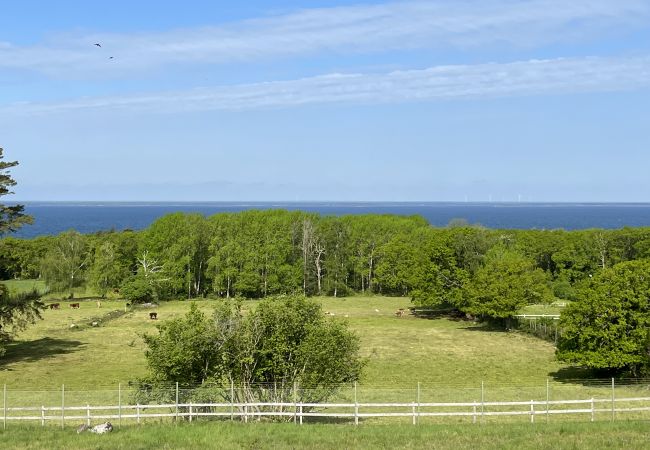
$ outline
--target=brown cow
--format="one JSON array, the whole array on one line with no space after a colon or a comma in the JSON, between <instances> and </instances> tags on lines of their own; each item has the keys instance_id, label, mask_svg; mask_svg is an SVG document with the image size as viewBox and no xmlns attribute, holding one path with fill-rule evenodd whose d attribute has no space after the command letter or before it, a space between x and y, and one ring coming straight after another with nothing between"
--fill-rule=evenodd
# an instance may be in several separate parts
<instances>
[{"instance_id":1,"label":"brown cow","mask_svg":"<svg viewBox=\"0 0 650 450\"><path fill-rule=\"evenodd\" d=\"M58 310L60 306L60 304L58 303L53 303L48 305L51 310Z\"/></svg>"},{"instance_id":2,"label":"brown cow","mask_svg":"<svg viewBox=\"0 0 650 450\"><path fill-rule=\"evenodd\" d=\"M70 306L72 309L78 309L80 308L80 304L78 303L71 303Z\"/></svg>"},{"instance_id":3,"label":"brown cow","mask_svg":"<svg viewBox=\"0 0 650 450\"><path fill-rule=\"evenodd\" d=\"M150 319L153 320L157 320L157 313L155 312L151 312L150 314L149 312Z\"/></svg>"},{"instance_id":4,"label":"brown cow","mask_svg":"<svg viewBox=\"0 0 650 450\"><path fill-rule=\"evenodd\" d=\"M400 308L401 309L398 309L395 313L395 314L397 317L401 317L405 314L405 310Z\"/></svg>"}]
</instances>

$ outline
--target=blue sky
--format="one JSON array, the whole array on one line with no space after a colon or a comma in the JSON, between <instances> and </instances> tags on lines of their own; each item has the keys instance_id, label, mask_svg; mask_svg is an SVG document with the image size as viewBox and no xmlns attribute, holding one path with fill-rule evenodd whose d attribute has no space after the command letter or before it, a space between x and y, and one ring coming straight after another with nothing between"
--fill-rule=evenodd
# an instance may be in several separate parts
<instances>
[{"instance_id":1,"label":"blue sky","mask_svg":"<svg viewBox=\"0 0 650 450\"><path fill-rule=\"evenodd\" d=\"M39 1L3 2L0 18L0 142L7 159L21 161L13 173L18 182L15 200L229 200L514 201L649 201L650 193L650 23L650 0L509 0L373 1L125 2Z\"/></svg>"}]
</instances>

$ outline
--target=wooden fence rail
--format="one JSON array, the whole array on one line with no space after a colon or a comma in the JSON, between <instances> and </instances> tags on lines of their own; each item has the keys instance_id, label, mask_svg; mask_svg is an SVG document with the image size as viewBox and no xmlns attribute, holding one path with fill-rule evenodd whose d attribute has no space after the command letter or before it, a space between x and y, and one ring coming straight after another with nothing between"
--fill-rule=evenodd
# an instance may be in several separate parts
<instances>
[{"instance_id":1,"label":"wooden fence rail","mask_svg":"<svg viewBox=\"0 0 650 450\"><path fill-rule=\"evenodd\" d=\"M353 419L356 425L363 418L379 418L410 417L414 426L422 417L471 417L474 424L480 418L494 416L529 416L531 424L537 416L564 415L586 415L594 422L596 413L609 413L613 421L617 413L650 412L650 396L629 398L585 399L574 400L489 402L456 402L432 403L418 402L396 403L312 403L290 402L210 403L183 403L120 405L97 406L88 404L81 406L52 406L12 407L4 405L4 426L9 421L38 421L44 426L48 421L57 422L65 427L65 422L80 421L90 424L92 420L116 420L133 419L138 422L150 418L186 418L190 421L202 417L240 418L244 421L265 417L288 417L301 424L304 418L324 418ZM626 407L620 407L616 404L626 403Z\"/></svg>"}]
</instances>

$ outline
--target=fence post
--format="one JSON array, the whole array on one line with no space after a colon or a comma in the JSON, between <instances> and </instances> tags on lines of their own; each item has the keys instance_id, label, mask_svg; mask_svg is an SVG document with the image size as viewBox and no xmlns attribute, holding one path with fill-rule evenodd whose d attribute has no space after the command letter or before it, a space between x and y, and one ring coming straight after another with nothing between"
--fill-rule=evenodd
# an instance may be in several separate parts
<instances>
[{"instance_id":1,"label":"fence post","mask_svg":"<svg viewBox=\"0 0 650 450\"><path fill-rule=\"evenodd\" d=\"M354 385L354 401L355 405L354 409L355 425L358 425L359 421L358 414L359 409L358 405L357 396L357 383L355 380Z\"/></svg>"},{"instance_id":2,"label":"fence post","mask_svg":"<svg viewBox=\"0 0 650 450\"><path fill-rule=\"evenodd\" d=\"M420 382L418 382L417 387L417 423L419 423L420 413L421 393L421 387Z\"/></svg>"},{"instance_id":3,"label":"fence post","mask_svg":"<svg viewBox=\"0 0 650 450\"><path fill-rule=\"evenodd\" d=\"M7 388L6 384L4 384L3 391L3 429L6 429L7 415Z\"/></svg>"},{"instance_id":4,"label":"fence post","mask_svg":"<svg viewBox=\"0 0 650 450\"><path fill-rule=\"evenodd\" d=\"M530 416L531 414L530 421L532 423L534 423L534 417L535 413L534 408L534 400L531 400L530 403Z\"/></svg>"},{"instance_id":5,"label":"fence post","mask_svg":"<svg viewBox=\"0 0 650 450\"><path fill-rule=\"evenodd\" d=\"M179 413L179 384L180 383L176 382L176 386L175 405L175 421L176 425L178 423Z\"/></svg>"},{"instance_id":6,"label":"fence post","mask_svg":"<svg viewBox=\"0 0 650 450\"><path fill-rule=\"evenodd\" d=\"M44 405L42 405L41 410L41 425L44 426L45 426L45 409Z\"/></svg>"},{"instance_id":7,"label":"fence post","mask_svg":"<svg viewBox=\"0 0 650 450\"><path fill-rule=\"evenodd\" d=\"M231 380L231 395L230 399L231 401L230 416L230 420L233 421L234 419L234 382L235 381Z\"/></svg>"},{"instance_id":8,"label":"fence post","mask_svg":"<svg viewBox=\"0 0 650 450\"><path fill-rule=\"evenodd\" d=\"M140 405L141 404L137 403L136 408L136 413L137 423L140 424Z\"/></svg>"},{"instance_id":9,"label":"fence post","mask_svg":"<svg viewBox=\"0 0 650 450\"><path fill-rule=\"evenodd\" d=\"M483 381L481 381L481 423L483 423L483 415L485 411L485 392L484 388Z\"/></svg>"},{"instance_id":10,"label":"fence post","mask_svg":"<svg viewBox=\"0 0 650 450\"><path fill-rule=\"evenodd\" d=\"M300 413L299 422L301 426L303 423L303 408L302 401L299 406L299 415Z\"/></svg>"},{"instance_id":11,"label":"fence post","mask_svg":"<svg viewBox=\"0 0 650 450\"><path fill-rule=\"evenodd\" d=\"M248 421L248 403L245 403L244 406L244 420L246 424Z\"/></svg>"},{"instance_id":12,"label":"fence post","mask_svg":"<svg viewBox=\"0 0 650 450\"><path fill-rule=\"evenodd\" d=\"M474 401L473 408L473 414L472 423L476 424L477 420L477 403L478 402Z\"/></svg>"},{"instance_id":13,"label":"fence post","mask_svg":"<svg viewBox=\"0 0 650 450\"><path fill-rule=\"evenodd\" d=\"M64 428L65 422L65 387L63 383L62 388L62 398L61 417L61 427Z\"/></svg>"},{"instance_id":14,"label":"fence post","mask_svg":"<svg viewBox=\"0 0 650 450\"><path fill-rule=\"evenodd\" d=\"M192 423L192 404L190 400L189 405L189 422Z\"/></svg>"},{"instance_id":15,"label":"fence post","mask_svg":"<svg viewBox=\"0 0 650 450\"><path fill-rule=\"evenodd\" d=\"M298 382L294 381L293 386L293 390L294 410L294 425L297 421L297 414L298 410L297 403L297 383Z\"/></svg>"},{"instance_id":16,"label":"fence post","mask_svg":"<svg viewBox=\"0 0 650 450\"><path fill-rule=\"evenodd\" d=\"M121 383L119 383L118 386L118 428L121 428L122 415L122 411L121 392Z\"/></svg>"},{"instance_id":17,"label":"fence post","mask_svg":"<svg viewBox=\"0 0 650 450\"><path fill-rule=\"evenodd\" d=\"M615 381L613 377L612 377L611 381L612 393L612 409L611 413L612 415L611 420L614 421L615 419Z\"/></svg>"},{"instance_id":18,"label":"fence post","mask_svg":"<svg viewBox=\"0 0 650 450\"><path fill-rule=\"evenodd\" d=\"M594 416L595 410L594 399L592 396L591 401L591 422L594 422Z\"/></svg>"},{"instance_id":19,"label":"fence post","mask_svg":"<svg viewBox=\"0 0 650 450\"><path fill-rule=\"evenodd\" d=\"M91 405L87 404L87 425L90 426L91 424L91 417L90 406Z\"/></svg>"},{"instance_id":20,"label":"fence post","mask_svg":"<svg viewBox=\"0 0 650 450\"><path fill-rule=\"evenodd\" d=\"M549 420L549 411L550 391L550 385L548 377L546 380L546 421L548 424Z\"/></svg>"}]
</instances>

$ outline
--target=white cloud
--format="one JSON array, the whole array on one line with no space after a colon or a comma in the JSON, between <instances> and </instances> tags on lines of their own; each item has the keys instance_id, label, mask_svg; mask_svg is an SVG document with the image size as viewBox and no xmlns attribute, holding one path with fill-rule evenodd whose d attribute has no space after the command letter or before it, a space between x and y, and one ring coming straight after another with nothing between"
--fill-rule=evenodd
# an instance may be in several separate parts
<instances>
[{"instance_id":1,"label":"white cloud","mask_svg":"<svg viewBox=\"0 0 650 450\"><path fill-rule=\"evenodd\" d=\"M329 51L341 53L382 51L409 48L438 48L501 45L531 46L569 39L580 38L592 32L610 28L625 29L636 24L646 26L650 13L650 2L642 0L443 0L432 2L397 2L361 6L308 9L288 14L243 21L222 26L177 30L155 33L69 35L31 46L19 46L0 42L0 67L34 70L65 77L77 77L111 73L115 75L172 64L187 63L221 63L297 56ZM102 42L102 49L93 46L94 42ZM108 60L108 56L114 56L115 60Z\"/></svg>"},{"instance_id":2,"label":"white cloud","mask_svg":"<svg viewBox=\"0 0 650 450\"><path fill-rule=\"evenodd\" d=\"M196 89L128 96L85 98L57 103L19 103L0 108L0 115L45 114L92 110L111 110L160 113L174 113L188 111L227 110L241 110L294 107L302 105L331 103L348 104L366 104L434 101L456 99L468 99L590 92L606 92L637 89L650 87L650 56L640 56L632 58L570 58L470 65L439 66L421 70L398 71L384 74L332 74L301 79Z\"/></svg>"}]
</instances>

